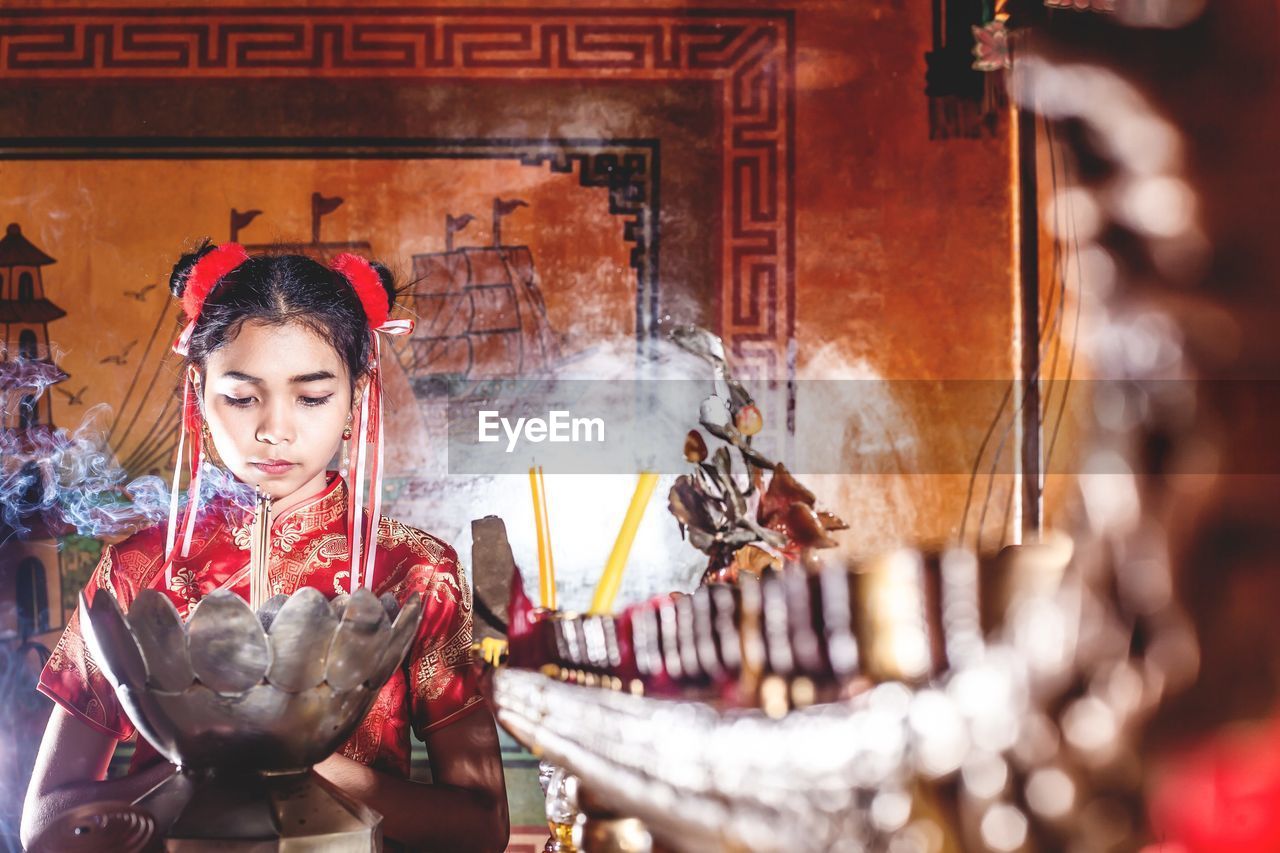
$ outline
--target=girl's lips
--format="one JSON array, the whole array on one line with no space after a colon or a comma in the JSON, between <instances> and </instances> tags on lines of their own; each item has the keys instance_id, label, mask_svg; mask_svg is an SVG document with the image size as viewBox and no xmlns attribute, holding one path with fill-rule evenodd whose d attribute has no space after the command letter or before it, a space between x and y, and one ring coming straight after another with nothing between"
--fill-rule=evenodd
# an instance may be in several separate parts
<instances>
[{"instance_id":1,"label":"girl's lips","mask_svg":"<svg viewBox=\"0 0 1280 853\"><path fill-rule=\"evenodd\" d=\"M274 475L282 474L290 470L297 463L285 462L271 462L269 463L252 463L255 468L267 474Z\"/></svg>"}]
</instances>

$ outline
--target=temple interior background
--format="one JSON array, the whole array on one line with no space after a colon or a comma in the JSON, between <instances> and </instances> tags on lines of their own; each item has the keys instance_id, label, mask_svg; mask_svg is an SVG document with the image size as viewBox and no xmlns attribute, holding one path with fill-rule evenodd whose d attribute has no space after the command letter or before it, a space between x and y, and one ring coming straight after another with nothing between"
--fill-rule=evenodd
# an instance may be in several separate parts
<instances>
[{"instance_id":1,"label":"temple interior background","mask_svg":"<svg viewBox=\"0 0 1280 853\"><path fill-rule=\"evenodd\" d=\"M178 410L177 307L164 286L175 257L202 236L329 257L351 250L385 261L400 277L415 334L390 346L385 511L457 546L482 599L509 577L483 578L471 521L500 515L526 592L539 589L538 519L526 476L506 468L460 474L449 409L466 383L555 378L598 382L692 380L711 394L713 362L681 346L680 330L695 325L720 338L731 375L752 393L763 423L753 446L808 487L807 506L844 522L759 556L771 568L850 572L866 580L858 689L841 683L800 694L771 651L745 702L770 719L833 703L925 701L904 728L903 775L854 782L777 818L779 827L825 827L797 849L1127 850L1176 837L1186 850L1265 849L1280 836L1270 816L1239 837L1189 803L1218 802L1243 814L1280 790L1277 768L1237 757L1274 741L1275 659L1274 347L1276 10L1265 2L941 2L434 3L431 7L328 3L72 4L15 0L0 11L0 315L7 485L21 468L18 450L60 430L98 443L127 477L173 476ZM631 547L613 613L762 571L746 557L712 566L668 496L693 463L677 443L662 461L624 456L606 469L546 469L545 495L561 612L586 613L642 469L657 469L657 486ZM0 838L14 849L25 784L50 705L33 685L104 545L124 530L36 527L4 541L0 575ZM529 707L591 707L614 673L559 650L517 666L518 638L511 636L503 740L515 851L543 850L549 828L539 758L574 772L583 755L530 723ZM579 769L584 813L652 818L668 755L605 782ZM775 849L762 829L699 836L678 810L648 826L657 849ZM945 616L953 549L972 554L973 612L988 656L969 657ZM994 722L964 706L963 679L987 666L1010 678L1007 715ZM772 734L759 740L750 768L785 775ZM659 407L649 417L694 430L699 410ZM58 371L43 393L30 394L22 361ZM981 732L1007 723L1021 734L993 747ZM949 725L965 730L963 747L928 740ZM784 678L782 712L768 702L769 673ZM707 700L678 679L665 701ZM942 717L928 717L933 694L955 700ZM994 790L976 756L1004 768ZM901 560L934 580L900 581ZM414 774L430 772L419 744Z\"/></svg>"}]
</instances>

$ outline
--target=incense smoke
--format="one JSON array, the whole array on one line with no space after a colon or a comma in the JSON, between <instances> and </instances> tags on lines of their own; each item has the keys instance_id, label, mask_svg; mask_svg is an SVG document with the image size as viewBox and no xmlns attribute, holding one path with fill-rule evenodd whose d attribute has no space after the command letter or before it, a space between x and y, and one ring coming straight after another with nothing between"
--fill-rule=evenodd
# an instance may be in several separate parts
<instances>
[{"instance_id":1,"label":"incense smoke","mask_svg":"<svg viewBox=\"0 0 1280 853\"><path fill-rule=\"evenodd\" d=\"M95 538L117 537L165 517L168 505L167 486L159 476L143 476L127 482L127 475L105 443L106 423L110 410L105 404L91 408L73 432L37 424L29 428L0 431L0 516L0 521L19 536L29 533L37 517L54 533L74 531Z\"/></svg>"},{"instance_id":2,"label":"incense smoke","mask_svg":"<svg viewBox=\"0 0 1280 853\"><path fill-rule=\"evenodd\" d=\"M167 487L161 477L145 476L129 481L126 471L117 463L105 440L110 409L105 404L91 407L75 430L54 428L33 417L45 392L65 376L52 360L21 358L0 360L0 391L6 414L16 410L19 427L0 430L0 522L10 535L25 536L38 521L56 536L72 531L94 538L118 537L165 517L168 505Z\"/></svg>"}]
</instances>

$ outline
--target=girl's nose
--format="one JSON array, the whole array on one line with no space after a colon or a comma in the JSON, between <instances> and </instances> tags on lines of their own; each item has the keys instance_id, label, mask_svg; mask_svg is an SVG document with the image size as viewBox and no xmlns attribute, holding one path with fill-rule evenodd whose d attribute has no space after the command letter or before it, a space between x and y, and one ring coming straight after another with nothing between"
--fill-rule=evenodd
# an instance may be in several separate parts
<instances>
[{"instance_id":1,"label":"girl's nose","mask_svg":"<svg viewBox=\"0 0 1280 853\"><path fill-rule=\"evenodd\" d=\"M294 439L294 431L291 419L285 411L283 405L267 405L263 409L264 418L260 423L255 437L257 441L270 445L277 445L290 442Z\"/></svg>"}]
</instances>

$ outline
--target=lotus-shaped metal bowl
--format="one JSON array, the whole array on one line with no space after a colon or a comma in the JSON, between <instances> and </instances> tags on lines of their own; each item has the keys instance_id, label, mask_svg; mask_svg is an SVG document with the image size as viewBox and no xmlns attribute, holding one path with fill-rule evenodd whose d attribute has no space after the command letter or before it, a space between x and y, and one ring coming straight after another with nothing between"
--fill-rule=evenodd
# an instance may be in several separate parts
<instances>
[{"instance_id":1,"label":"lotus-shaped metal bowl","mask_svg":"<svg viewBox=\"0 0 1280 853\"><path fill-rule=\"evenodd\" d=\"M89 649L116 690L123 707L142 735L174 764L184 767L252 771L301 771L326 758L349 737L409 649L422 617L421 596L412 596L390 621L395 602L381 600L365 589L329 602L319 590L305 586L288 597L276 596L255 613L236 593L219 590L198 602L185 625L171 601L159 591L145 590L138 595L125 616L112 595L100 592L89 605L82 592L80 602Z\"/></svg>"}]
</instances>

